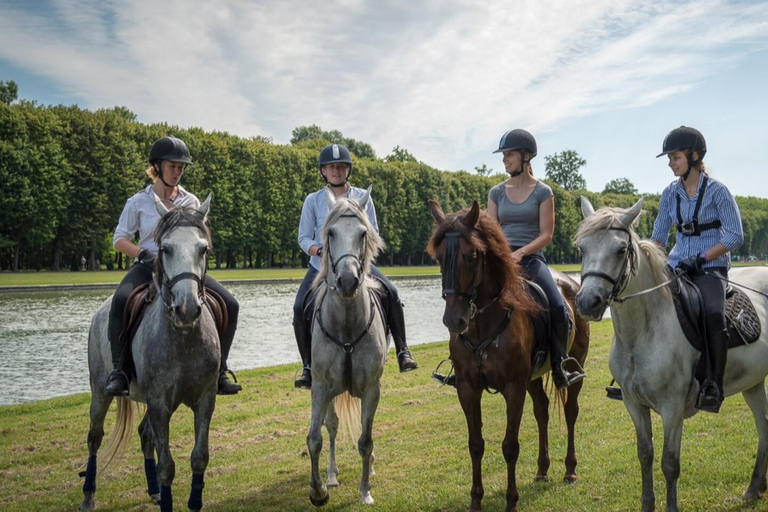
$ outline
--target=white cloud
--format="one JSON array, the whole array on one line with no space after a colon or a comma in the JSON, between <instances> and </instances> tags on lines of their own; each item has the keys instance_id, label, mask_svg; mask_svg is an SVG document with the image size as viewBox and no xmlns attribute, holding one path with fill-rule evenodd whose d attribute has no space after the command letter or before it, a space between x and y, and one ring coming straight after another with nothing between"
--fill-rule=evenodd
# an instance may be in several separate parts
<instances>
[{"instance_id":1,"label":"white cloud","mask_svg":"<svg viewBox=\"0 0 768 512\"><path fill-rule=\"evenodd\" d=\"M549 131L571 120L608 109L642 107L682 93L768 40L768 5L712 0L666 3L626 0L536 1L510 0L378 3L354 0L321 3L306 1L116 1L56 0L51 9L34 10L22 3L6 5L0 27L0 58L48 78L89 108L125 105L145 120L229 131L243 136L266 135L286 143L294 126L314 123L373 144L382 157L396 145L407 148L419 158L441 168L455 168L463 155L489 147L505 129L521 125L537 131Z\"/></svg>"}]
</instances>

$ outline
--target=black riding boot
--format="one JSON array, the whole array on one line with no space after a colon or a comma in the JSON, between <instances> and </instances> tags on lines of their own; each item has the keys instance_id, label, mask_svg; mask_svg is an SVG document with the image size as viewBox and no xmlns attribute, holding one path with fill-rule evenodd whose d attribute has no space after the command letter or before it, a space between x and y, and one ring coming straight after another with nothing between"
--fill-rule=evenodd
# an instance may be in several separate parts
<instances>
[{"instance_id":1,"label":"black riding boot","mask_svg":"<svg viewBox=\"0 0 768 512\"><path fill-rule=\"evenodd\" d=\"M568 322L552 323L552 336L550 336L550 355L552 375L555 385L557 389L563 389L583 379L585 376L577 360L571 357L567 357L568 327ZM578 369L573 372L569 372L564 368L564 364L569 361L575 362Z\"/></svg>"},{"instance_id":2,"label":"black riding boot","mask_svg":"<svg viewBox=\"0 0 768 512\"><path fill-rule=\"evenodd\" d=\"M106 393L111 396L127 396L129 393L129 380L127 375L122 368L123 354L125 350L126 342L126 336L123 332L122 323L110 315L108 326L108 338L110 342L112 356L113 370L108 377L105 389Z\"/></svg>"},{"instance_id":3,"label":"black riding boot","mask_svg":"<svg viewBox=\"0 0 768 512\"><path fill-rule=\"evenodd\" d=\"M713 333L708 336L707 343L710 359L712 377L712 381L706 381L702 386L698 402L695 408L707 412L718 413L721 405L724 399L723 380L724 373L727 360L729 337L727 329L719 332Z\"/></svg>"},{"instance_id":4,"label":"black riding boot","mask_svg":"<svg viewBox=\"0 0 768 512\"><path fill-rule=\"evenodd\" d=\"M311 389L312 380L311 373L311 334L306 327L303 321L299 322L294 321L293 324L295 336L303 366L302 372L300 377L294 381L294 387L302 389Z\"/></svg>"},{"instance_id":5,"label":"black riding boot","mask_svg":"<svg viewBox=\"0 0 768 512\"><path fill-rule=\"evenodd\" d=\"M400 373L405 373L416 369L420 366L414 361L406 343L405 330L405 325L403 307L401 301L391 301L391 314L389 324L390 329L395 346Z\"/></svg>"},{"instance_id":6,"label":"black riding boot","mask_svg":"<svg viewBox=\"0 0 768 512\"><path fill-rule=\"evenodd\" d=\"M223 333L221 339L221 359L217 394L222 395L231 395L236 394L242 390L242 386L237 383L237 379L232 371L228 369L227 364L228 357L233 341L237 326L237 322L228 324ZM235 382L230 381L227 374L231 374Z\"/></svg>"}]
</instances>

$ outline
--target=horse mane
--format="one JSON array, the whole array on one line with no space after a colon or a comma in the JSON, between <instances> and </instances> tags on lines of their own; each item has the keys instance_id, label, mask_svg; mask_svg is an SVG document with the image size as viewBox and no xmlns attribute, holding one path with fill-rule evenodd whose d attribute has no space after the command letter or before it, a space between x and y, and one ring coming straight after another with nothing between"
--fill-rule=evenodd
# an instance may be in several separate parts
<instances>
[{"instance_id":1,"label":"horse mane","mask_svg":"<svg viewBox=\"0 0 768 512\"><path fill-rule=\"evenodd\" d=\"M537 314L540 309L531 296L523 279L520 265L514 261L506 239L498 222L487 215L486 210L481 210L477 225L473 228L461 221L470 209L466 208L458 212L447 214L444 221L437 226L427 246L427 251L434 260L438 248L448 232L457 232L477 250L486 254L486 261L493 276L497 279L502 290L499 300L501 305L506 308L514 309L530 314Z\"/></svg>"},{"instance_id":2,"label":"horse mane","mask_svg":"<svg viewBox=\"0 0 768 512\"><path fill-rule=\"evenodd\" d=\"M670 277L667 268L667 258L664 250L650 240L639 239L634 228L637 220L629 227L630 241L636 247L636 254L641 251L656 283L661 283ZM574 238L574 242L577 246L585 237L617 225L623 225L620 217L630 209L611 207L606 207L598 210L582 221ZM668 287L664 287L659 291L668 296L670 292Z\"/></svg>"},{"instance_id":3,"label":"horse mane","mask_svg":"<svg viewBox=\"0 0 768 512\"><path fill-rule=\"evenodd\" d=\"M367 230L366 242L363 260L363 273L367 275L369 271L371 262L376 259L380 251L385 248L385 243L377 231L370 222L365 211L361 209L357 201L344 197L336 198L335 204L327 216L322 232L322 237L323 247L329 247L328 234L328 227L334 224L341 216L352 214L362 223ZM315 284L325 282L331 265L329 259L329 252L324 250L322 254L322 263L321 268L314 282Z\"/></svg>"},{"instance_id":4,"label":"horse mane","mask_svg":"<svg viewBox=\"0 0 768 512\"><path fill-rule=\"evenodd\" d=\"M199 212L195 207L173 207L164 215L160 219L154 233L154 240L159 249L162 240L166 235L178 227L187 226L194 227L200 230L205 236L209 249L212 248L211 232L206 222L206 217ZM160 272L155 272L155 277L158 287L160 286ZM161 265L162 259L158 257L156 265Z\"/></svg>"}]
</instances>

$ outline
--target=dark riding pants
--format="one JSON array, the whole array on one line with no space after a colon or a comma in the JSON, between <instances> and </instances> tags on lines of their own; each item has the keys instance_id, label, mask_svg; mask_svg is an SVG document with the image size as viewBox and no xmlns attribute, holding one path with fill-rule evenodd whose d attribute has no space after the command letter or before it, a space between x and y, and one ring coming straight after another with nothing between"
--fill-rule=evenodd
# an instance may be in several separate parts
<instances>
[{"instance_id":1,"label":"dark riding pants","mask_svg":"<svg viewBox=\"0 0 768 512\"><path fill-rule=\"evenodd\" d=\"M526 277L540 286L546 295L549 303L550 313L553 324L563 324L567 321L565 301L558 287L547 266L545 258L540 255L535 254L526 256L521 260L521 265L526 273Z\"/></svg>"},{"instance_id":2,"label":"dark riding pants","mask_svg":"<svg viewBox=\"0 0 768 512\"><path fill-rule=\"evenodd\" d=\"M726 329L725 314L725 302L726 282L718 278L727 278L727 269L722 267L707 268L704 273L693 273L689 275L690 279L699 288L704 306L704 311L706 326L708 334L717 333Z\"/></svg>"}]
</instances>

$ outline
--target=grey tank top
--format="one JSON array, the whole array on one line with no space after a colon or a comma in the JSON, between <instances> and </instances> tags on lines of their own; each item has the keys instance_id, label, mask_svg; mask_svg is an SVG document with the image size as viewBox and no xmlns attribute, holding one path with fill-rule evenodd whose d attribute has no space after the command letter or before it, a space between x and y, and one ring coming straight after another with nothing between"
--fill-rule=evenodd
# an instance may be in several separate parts
<instances>
[{"instance_id":1,"label":"grey tank top","mask_svg":"<svg viewBox=\"0 0 768 512\"><path fill-rule=\"evenodd\" d=\"M491 188L488 198L496 204L499 223L510 247L522 247L536 239L540 234L539 212L541 203L553 196L552 188L538 180L536 185L526 200L521 203L510 202L505 191L505 181ZM542 254L541 250L536 254Z\"/></svg>"}]
</instances>

